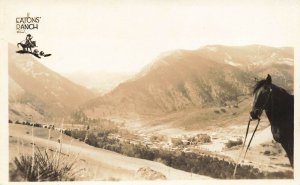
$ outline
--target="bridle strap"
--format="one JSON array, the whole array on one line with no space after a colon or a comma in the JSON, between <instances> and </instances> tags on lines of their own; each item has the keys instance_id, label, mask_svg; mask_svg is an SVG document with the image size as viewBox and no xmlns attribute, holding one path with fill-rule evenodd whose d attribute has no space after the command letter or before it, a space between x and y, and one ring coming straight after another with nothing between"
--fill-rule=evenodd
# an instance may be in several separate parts
<instances>
[{"instance_id":1,"label":"bridle strap","mask_svg":"<svg viewBox=\"0 0 300 185\"><path fill-rule=\"evenodd\" d=\"M248 133L250 124L250 122L254 119L250 118L249 119L246 132L244 141L240 152L238 158L237 163L236 163L233 175L233 179L234 178L237 170L237 167L240 162L240 158L244 149ZM248 150L251 144L253 138L260 122L260 118L258 118L257 124L254 130L250 140L247 146L247 148L244 155L243 162L245 158ZM272 92L272 88L270 88L270 93L269 91L267 99L265 103L262 107L257 109L258 110L262 111L265 110L266 107L268 103Z\"/></svg>"},{"instance_id":2,"label":"bridle strap","mask_svg":"<svg viewBox=\"0 0 300 185\"><path fill-rule=\"evenodd\" d=\"M251 117L248 122L245 138L241 149L238 157L237 163L236 163L233 175L233 179L234 178L237 170L237 167L240 162L240 158L244 149L247 138L248 133L250 124L251 120L252 121ZM258 126L260 122L260 120L259 118L256 126L254 130L250 140L248 144L244 155L243 160L244 161L248 150L250 146L254 136L257 130Z\"/></svg>"},{"instance_id":3,"label":"bridle strap","mask_svg":"<svg viewBox=\"0 0 300 185\"><path fill-rule=\"evenodd\" d=\"M269 91L267 99L263 106L259 107L261 108L256 108L256 110L260 110L261 111L265 110L266 107L268 103L272 92L272 88L270 88L270 93Z\"/></svg>"},{"instance_id":4,"label":"bridle strap","mask_svg":"<svg viewBox=\"0 0 300 185\"><path fill-rule=\"evenodd\" d=\"M249 129L250 124L252 120L250 117L249 119L246 132L243 144L239 154L238 159L236 163L233 175L234 178L236 173L236 172L238 164L239 164L240 158L242 154L243 150L245 146L246 141Z\"/></svg>"},{"instance_id":5,"label":"bridle strap","mask_svg":"<svg viewBox=\"0 0 300 185\"><path fill-rule=\"evenodd\" d=\"M255 133L257 129L260 122L260 120L259 118L256 126L254 130L250 140L248 144L247 148L245 152L243 160L245 159L246 155L251 143Z\"/></svg>"}]
</instances>

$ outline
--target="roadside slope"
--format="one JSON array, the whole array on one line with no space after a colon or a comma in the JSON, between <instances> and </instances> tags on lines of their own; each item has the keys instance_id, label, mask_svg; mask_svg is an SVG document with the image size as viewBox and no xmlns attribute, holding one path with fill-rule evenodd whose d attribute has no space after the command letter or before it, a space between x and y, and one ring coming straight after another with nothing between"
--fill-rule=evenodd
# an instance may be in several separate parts
<instances>
[{"instance_id":1,"label":"roadside slope","mask_svg":"<svg viewBox=\"0 0 300 185\"><path fill-rule=\"evenodd\" d=\"M122 180L134 180L135 173L139 168L144 167L149 167L154 170L163 174L166 176L167 180L174 180L209 179L210 177L194 174L175 169L167 166L161 163L135 158L124 156L120 154L102 149L93 147L86 144L73 139L67 136L63 136L62 153L72 153L79 154L79 158L84 158L87 162L91 160L97 163L101 163L102 164L97 171L100 173L107 170L107 167L111 172L114 168L114 172L110 177L118 176L119 170L124 176L124 171L129 172L127 177L123 176ZM15 125L10 125L10 137L17 138L22 139L20 140L31 142L31 134L26 134L26 132L30 132L31 128L27 126ZM59 147L59 145L56 141L50 140L45 139L46 136L40 136L38 137L34 137L37 146L45 147L47 146L54 149ZM35 128L37 134L39 130L43 128ZM101 171L101 166L105 167ZM53 132L53 138L56 136Z\"/></svg>"}]
</instances>

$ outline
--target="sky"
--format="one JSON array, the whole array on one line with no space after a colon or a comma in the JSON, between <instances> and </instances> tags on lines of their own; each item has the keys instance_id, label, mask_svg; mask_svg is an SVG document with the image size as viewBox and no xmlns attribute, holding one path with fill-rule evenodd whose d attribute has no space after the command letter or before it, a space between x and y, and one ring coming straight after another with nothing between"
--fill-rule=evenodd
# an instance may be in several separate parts
<instances>
[{"instance_id":1,"label":"sky","mask_svg":"<svg viewBox=\"0 0 300 185\"><path fill-rule=\"evenodd\" d=\"M15 44L25 39L26 34L16 33L16 17L26 16L28 11L32 17L41 17L38 30L27 31L37 40L38 49L52 54L51 57L38 59L44 64L55 71L62 73L85 72L99 71L135 73L139 71L146 65L154 61L161 53L178 49L196 49L208 44L240 45L261 44L279 47L284 46L293 46L299 42L300 24L300 2L290 0L282 1L276 0L254 1L237 1L229 0L225 2L220 0L203 1L153 1L94 1L90 0L60 1L35 1L31 0L23 1L12 0L5 3L4 12L6 31L6 39L11 43Z\"/></svg>"}]
</instances>

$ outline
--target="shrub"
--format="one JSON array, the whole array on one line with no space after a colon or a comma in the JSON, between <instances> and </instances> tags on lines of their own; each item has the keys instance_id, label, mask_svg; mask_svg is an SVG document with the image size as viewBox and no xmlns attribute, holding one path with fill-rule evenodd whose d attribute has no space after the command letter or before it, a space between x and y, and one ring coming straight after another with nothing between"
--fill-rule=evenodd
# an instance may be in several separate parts
<instances>
[{"instance_id":1,"label":"shrub","mask_svg":"<svg viewBox=\"0 0 300 185\"><path fill-rule=\"evenodd\" d=\"M178 138L173 138L171 139L173 146L177 147L175 146L182 146L183 144L182 140Z\"/></svg>"},{"instance_id":2,"label":"shrub","mask_svg":"<svg viewBox=\"0 0 300 185\"><path fill-rule=\"evenodd\" d=\"M226 143L225 144L226 147L229 148L240 145L244 144L243 143L242 139L239 139L235 141L231 140L230 140Z\"/></svg>"},{"instance_id":3,"label":"shrub","mask_svg":"<svg viewBox=\"0 0 300 185\"><path fill-rule=\"evenodd\" d=\"M221 110L224 114L226 111L226 109L222 108L221 109Z\"/></svg>"},{"instance_id":4,"label":"shrub","mask_svg":"<svg viewBox=\"0 0 300 185\"><path fill-rule=\"evenodd\" d=\"M88 134L86 143L95 147L97 147L97 139L95 135L91 133L89 134Z\"/></svg>"},{"instance_id":5,"label":"shrub","mask_svg":"<svg viewBox=\"0 0 300 185\"><path fill-rule=\"evenodd\" d=\"M65 135L72 136L72 131L70 130L66 130L64 133Z\"/></svg>"},{"instance_id":6,"label":"shrub","mask_svg":"<svg viewBox=\"0 0 300 185\"><path fill-rule=\"evenodd\" d=\"M41 152L38 147L33 160L31 155L20 155L19 157L15 157L14 162L16 170L9 175L13 178L14 174L19 174L24 180L29 181L58 181L73 180L75 179L74 175L80 171L74 171L75 160L77 160L73 158L71 162L67 160L64 156L60 155L54 155L48 151ZM14 181L16 179L10 179Z\"/></svg>"},{"instance_id":7,"label":"shrub","mask_svg":"<svg viewBox=\"0 0 300 185\"><path fill-rule=\"evenodd\" d=\"M80 139L78 140L83 141L84 140L86 135L86 131L80 130L73 130L75 131L71 131L71 136L76 139Z\"/></svg>"},{"instance_id":8,"label":"shrub","mask_svg":"<svg viewBox=\"0 0 300 185\"><path fill-rule=\"evenodd\" d=\"M166 141L167 139L165 136L161 135L152 135L150 138L151 141L154 142Z\"/></svg>"},{"instance_id":9,"label":"shrub","mask_svg":"<svg viewBox=\"0 0 300 185\"><path fill-rule=\"evenodd\" d=\"M267 151L264 151L264 155L270 156L269 155L272 153L268 150L265 150Z\"/></svg>"},{"instance_id":10,"label":"shrub","mask_svg":"<svg viewBox=\"0 0 300 185\"><path fill-rule=\"evenodd\" d=\"M211 137L207 134L198 134L197 137L197 142L202 143L210 143L211 141Z\"/></svg>"}]
</instances>

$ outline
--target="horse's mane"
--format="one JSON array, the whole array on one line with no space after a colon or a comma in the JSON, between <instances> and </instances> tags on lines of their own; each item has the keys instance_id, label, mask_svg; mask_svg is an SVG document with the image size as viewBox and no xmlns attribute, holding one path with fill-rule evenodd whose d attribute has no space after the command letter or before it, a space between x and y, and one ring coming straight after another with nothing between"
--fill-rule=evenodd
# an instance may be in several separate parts
<instances>
[{"instance_id":1,"label":"horse's mane","mask_svg":"<svg viewBox=\"0 0 300 185\"><path fill-rule=\"evenodd\" d=\"M266 80L262 80L258 81L255 85L253 90L253 94L255 94L260 88L266 84ZM291 93L289 93L284 89L274 84L272 84L272 88L274 88L274 87L278 89L279 91L289 94Z\"/></svg>"},{"instance_id":2,"label":"horse's mane","mask_svg":"<svg viewBox=\"0 0 300 185\"><path fill-rule=\"evenodd\" d=\"M264 84L265 86L266 80L262 80L258 81L255 85L253 90L253 94L255 94Z\"/></svg>"}]
</instances>

